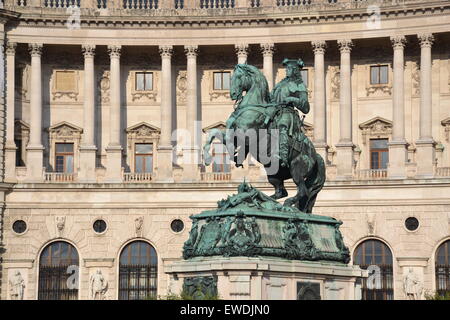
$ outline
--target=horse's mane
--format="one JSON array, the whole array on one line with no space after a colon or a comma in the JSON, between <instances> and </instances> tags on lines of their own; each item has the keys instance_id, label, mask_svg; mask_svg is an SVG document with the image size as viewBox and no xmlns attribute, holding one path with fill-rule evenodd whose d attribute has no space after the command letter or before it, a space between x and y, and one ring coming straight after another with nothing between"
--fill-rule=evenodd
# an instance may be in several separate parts
<instances>
[{"instance_id":1,"label":"horse's mane","mask_svg":"<svg viewBox=\"0 0 450 320\"><path fill-rule=\"evenodd\" d=\"M251 65L245 64L239 64L238 67L240 68L253 78L254 80L255 85L259 87L259 88L263 93L263 95L265 99L269 104L270 100L270 96L268 83L266 78L261 71L257 68Z\"/></svg>"}]
</instances>

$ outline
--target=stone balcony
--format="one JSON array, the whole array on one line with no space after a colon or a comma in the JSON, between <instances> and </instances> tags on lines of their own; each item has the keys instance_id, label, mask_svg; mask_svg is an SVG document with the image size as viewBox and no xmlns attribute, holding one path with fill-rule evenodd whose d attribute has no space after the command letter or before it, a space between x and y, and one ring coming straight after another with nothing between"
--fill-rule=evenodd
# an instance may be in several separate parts
<instances>
[{"instance_id":1,"label":"stone balcony","mask_svg":"<svg viewBox=\"0 0 450 320\"><path fill-rule=\"evenodd\" d=\"M344 10L362 10L367 13L368 6L375 5L384 8L399 8L403 6L416 6L420 8L438 3L448 3L448 0L435 0L431 1L419 0L4 0L4 7L9 10L16 11L24 14L59 15L66 12L68 8L79 7L81 16L118 16L122 17L129 16L174 16L178 17L189 16L259 15L290 13L303 14L309 14L328 11L334 13Z\"/></svg>"}]
</instances>

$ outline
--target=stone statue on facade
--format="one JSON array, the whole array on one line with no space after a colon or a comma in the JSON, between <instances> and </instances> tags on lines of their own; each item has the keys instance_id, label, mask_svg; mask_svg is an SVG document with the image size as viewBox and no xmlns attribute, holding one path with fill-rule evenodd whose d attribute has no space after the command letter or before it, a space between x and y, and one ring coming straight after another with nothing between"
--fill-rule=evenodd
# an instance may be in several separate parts
<instances>
[{"instance_id":1,"label":"stone statue on facade","mask_svg":"<svg viewBox=\"0 0 450 320\"><path fill-rule=\"evenodd\" d=\"M15 271L13 276L9 279L10 289L10 296L11 300L23 300L24 296L25 282L20 272L21 271Z\"/></svg>"},{"instance_id":2,"label":"stone statue on facade","mask_svg":"<svg viewBox=\"0 0 450 320\"><path fill-rule=\"evenodd\" d=\"M404 276L403 283L403 288L407 299L410 300L420 300L421 294L422 296L423 287L421 282L419 278L412 268L409 268L408 273Z\"/></svg>"},{"instance_id":3,"label":"stone statue on facade","mask_svg":"<svg viewBox=\"0 0 450 320\"><path fill-rule=\"evenodd\" d=\"M107 290L108 286L108 284L102 273L100 269L99 269L92 275L91 275L89 283L90 287L90 289L91 299L96 300L104 300L105 298L105 294Z\"/></svg>"},{"instance_id":4,"label":"stone statue on facade","mask_svg":"<svg viewBox=\"0 0 450 320\"><path fill-rule=\"evenodd\" d=\"M137 237L141 237L142 235L142 230L144 217L141 216L135 219L135 233Z\"/></svg>"},{"instance_id":5,"label":"stone statue on facade","mask_svg":"<svg viewBox=\"0 0 450 320\"><path fill-rule=\"evenodd\" d=\"M305 213L311 213L317 196L325 182L325 163L321 156L317 154L312 143L302 131L303 123L296 110L297 109L306 114L310 110L306 88L303 83L300 72L303 67L303 61L285 59L283 63L287 69L287 76L269 92L267 81L259 69L253 66L245 64L236 65L231 81L230 97L236 101L236 108L227 121L225 130L212 129L204 147L205 164L209 165L213 159L209 153L212 141L217 138L225 145L231 160L239 167L249 154L264 166L266 170L268 181L273 185L275 192L271 197L276 200L288 196L287 190L284 185L284 181L292 178L297 186L297 194L293 197L286 199L284 205L288 207L294 206ZM248 136L252 131L257 140L250 143ZM279 140L274 146L272 139ZM250 147L258 144L258 148Z\"/></svg>"}]
</instances>

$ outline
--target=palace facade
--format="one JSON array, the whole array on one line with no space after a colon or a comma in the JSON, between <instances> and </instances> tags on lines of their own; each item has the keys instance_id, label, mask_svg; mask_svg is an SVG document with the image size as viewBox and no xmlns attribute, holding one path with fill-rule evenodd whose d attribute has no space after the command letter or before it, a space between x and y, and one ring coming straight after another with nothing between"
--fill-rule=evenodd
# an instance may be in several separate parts
<instances>
[{"instance_id":1,"label":"palace facade","mask_svg":"<svg viewBox=\"0 0 450 320\"><path fill-rule=\"evenodd\" d=\"M442 0L394 0L390 1L314 0L5 0L0 13L4 80L1 110L1 244L1 299L146 299L170 293L172 279L164 271L179 258L191 224L189 216L215 207L217 201L233 193L244 178L266 193L273 193L260 166L250 162L240 169L224 161L226 154L217 143L213 145L214 163L207 167L189 160L198 156L200 140L205 141L208 130L222 127L234 107L229 95L230 79L236 63L248 63L261 68L271 87L285 76L283 58L304 59L303 79L309 90L311 112L305 117L305 131L327 163L327 181L313 212L343 220L341 229L353 263L369 269L371 277L362 283L364 299L403 299L450 290L450 2ZM231 291L222 298L252 298L248 293ZM280 283L282 295L295 288ZM287 188L292 196L296 189L292 182ZM254 276L264 277L264 271L257 269ZM415 286L408 285L408 279L417 279Z\"/></svg>"}]
</instances>

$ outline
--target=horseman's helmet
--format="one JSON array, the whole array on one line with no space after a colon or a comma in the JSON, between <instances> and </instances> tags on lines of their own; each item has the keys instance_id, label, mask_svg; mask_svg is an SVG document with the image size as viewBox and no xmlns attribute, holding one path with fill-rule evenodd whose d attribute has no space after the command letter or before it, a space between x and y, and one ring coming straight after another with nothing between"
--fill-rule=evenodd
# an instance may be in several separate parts
<instances>
[{"instance_id":1,"label":"horseman's helmet","mask_svg":"<svg viewBox=\"0 0 450 320\"><path fill-rule=\"evenodd\" d=\"M283 66L291 65L292 66L298 67L299 69L300 70L304 68L304 63L302 59L294 60L296 59L284 59L282 63Z\"/></svg>"}]
</instances>

